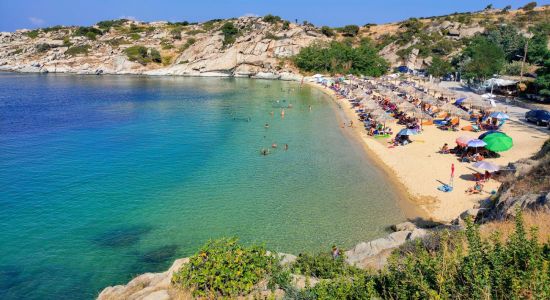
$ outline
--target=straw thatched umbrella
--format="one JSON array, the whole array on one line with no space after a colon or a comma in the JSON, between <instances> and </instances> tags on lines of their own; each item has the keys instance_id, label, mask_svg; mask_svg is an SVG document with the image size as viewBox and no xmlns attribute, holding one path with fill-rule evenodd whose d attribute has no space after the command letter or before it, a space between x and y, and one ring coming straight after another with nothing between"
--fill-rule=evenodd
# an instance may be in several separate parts
<instances>
[{"instance_id":1,"label":"straw thatched umbrella","mask_svg":"<svg viewBox=\"0 0 550 300\"><path fill-rule=\"evenodd\" d=\"M371 112L372 115L380 116L386 114L386 111L380 108L378 108Z\"/></svg>"},{"instance_id":2,"label":"straw thatched umbrella","mask_svg":"<svg viewBox=\"0 0 550 300\"><path fill-rule=\"evenodd\" d=\"M396 120L393 117L386 113L377 117L375 120L380 123L383 123L384 127L384 130L386 127L386 122L390 122Z\"/></svg>"},{"instance_id":3,"label":"straw thatched umbrella","mask_svg":"<svg viewBox=\"0 0 550 300\"><path fill-rule=\"evenodd\" d=\"M398 105L398 109L399 108L403 110L406 110L411 108L415 106L409 102L405 101L401 103Z\"/></svg>"}]
</instances>

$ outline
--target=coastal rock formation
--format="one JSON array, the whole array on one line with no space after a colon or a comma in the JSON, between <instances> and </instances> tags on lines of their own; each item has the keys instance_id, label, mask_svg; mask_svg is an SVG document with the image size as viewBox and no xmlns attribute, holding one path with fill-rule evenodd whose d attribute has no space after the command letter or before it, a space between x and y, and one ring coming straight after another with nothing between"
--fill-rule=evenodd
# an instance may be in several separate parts
<instances>
[{"instance_id":1,"label":"coastal rock formation","mask_svg":"<svg viewBox=\"0 0 550 300\"><path fill-rule=\"evenodd\" d=\"M164 22L146 23L128 21L118 27L114 27L102 34L92 38L74 35L81 29L74 27L65 27L34 35L26 30L0 34L0 69L5 71L92 74L135 74L158 75L219 76L251 77L266 79L296 80L300 78L292 67L286 64L283 60L298 53L300 49L316 41L328 40L327 38L316 33L315 29L308 25L289 24L283 27L280 22L273 23L265 22L259 17L243 17L230 20L239 33L234 42L228 44L224 43L224 36L220 29L225 21L219 21L177 27ZM162 61L144 62L130 59L125 50L133 46L140 46L159 51Z\"/></svg>"},{"instance_id":2,"label":"coastal rock formation","mask_svg":"<svg viewBox=\"0 0 550 300\"><path fill-rule=\"evenodd\" d=\"M357 245L350 250L345 252L346 258L346 262L361 268L366 268L370 267L378 269L384 266L391 251L392 250L402 245L406 242L417 238L421 238L428 234L427 230L416 228L412 230L405 230L392 233L386 237L377 239L369 242L364 242Z\"/></svg>"},{"instance_id":3,"label":"coastal rock formation","mask_svg":"<svg viewBox=\"0 0 550 300\"><path fill-rule=\"evenodd\" d=\"M182 265L189 262L189 258L183 258L175 261L169 269L162 273L145 273L135 278L125 285L119 285L105 288L98 296L99 300L131 299L134 300L159 300L172 299L177 295L181 296L181 292L173 290L171 286L171 280L174 272L180 269Z\"/></svg>"}]
</instances>

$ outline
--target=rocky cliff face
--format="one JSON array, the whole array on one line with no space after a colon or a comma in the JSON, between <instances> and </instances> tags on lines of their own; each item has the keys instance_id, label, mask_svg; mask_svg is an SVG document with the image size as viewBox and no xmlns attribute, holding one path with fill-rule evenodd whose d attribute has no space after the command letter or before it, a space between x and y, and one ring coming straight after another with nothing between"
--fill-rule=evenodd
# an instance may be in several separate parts
<instances>
[{"instance_id":1,"label":"rocky cliff face","mask_svg":"<svg viewBox=\"0 0 550 300\"><path fill-rule=\"evenodd\" d=\"M243 17L231 21L238 30L235 42L224 46L224 37L220 29L224 21L182 26L175 26L166 22L144 23L129 21L120 26L112 27L94 39L86 36L75 36L76 27L67 27L54 30L31 32L23 30L12 33L0 33L0 70L24 72L63 72L83 74L132 74L210 76L227 76L294 79L298 79L297 72L284 60L298 53L300 49L316 41L326 40L314 27L291 24L282 27L282 22L264 22L261 18L251 17ZM124 50L137 45L160 51L162 62L139 63L130 59ZM74 52L78 48L86 50Z\"/></svg>"}]
</instances>

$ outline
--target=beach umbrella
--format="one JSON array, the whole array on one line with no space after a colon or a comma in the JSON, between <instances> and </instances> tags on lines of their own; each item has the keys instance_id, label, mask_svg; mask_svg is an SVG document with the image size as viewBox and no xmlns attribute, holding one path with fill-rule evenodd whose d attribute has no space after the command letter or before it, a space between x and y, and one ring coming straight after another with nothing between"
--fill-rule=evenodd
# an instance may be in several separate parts
<instances>
[{"instance_id":1,"label":"beach umbrella","mask_svg":"<svg viewBox=\"0 0 550 300\"><path fill-rule=\"evenodd\" d=\"M509 119L509 116L506 114L502 112L494 112L490 114L490 117L498 119L502 119L506 120Z\"/></svg>"},{"instance_id":2,"label":"beach umbrella","mask_svg":"<svg viewBox=\"0 0 550 300\"><path fill-rule=\"evenodd\" d=\"M483 140L486 144L486 149L487 149L494 152L503 152L508 150L512 148L513 146L513 139L505 134L504 133L496 132L498 133L494 133L490 134L483 138Z\"/></svg>"},{"instance_id":3,"label":"beach umbrella","mask_svg":"<svg viewBox=\"0 0 550 300\"><path fill-rule=\"evenodd\" d=\"M490 172L494 172L500 170L500 167L490 162L484 161L480 161L473 164L473 167L480 169L486 170Z\"/></svg>"},{"instance_id":4,"label":"beach umbrella","mask_svg":"<svg viewBox=\"0 0 550 300\"><path fill-rule=\"evenodd\" d=\"M458 99L455 101L455 104L461 104L466 103L467 98L463 97Z\"/></svg>"},{"instance_id":5,"label":"beach umbrella","mask_svg":"<svg viewBox=\"0 0 550 300\"><path fill-rule=\"evenodd\" d=\"M399 131L400 132L396 135L400 136L402 135L407 136L414 135L418 134L418 131L416 130L406 128Z\"/></svg>"},{"instance_id":6,"label":"beach umbrella","mask_svg":"<svg viewBox=\"0 0 550 300\"><path fill-rule=\"evenodd\" d=\"M393 117L386 113L386 114L381 115L376 118L375 120L380 123L383 123L385 129L386 127L386 122L390 122L396 120Z\"/></svg>"},{"instance_id":7,"label":"beach umbrella","mask_svg":"<svg viewBox=\"0 0 550 300\"><path fill-rule=\"evenodd\" d=\"M467 146L469 141L473 140L474 138L466 136L462 136L456 139L456 143L460 146L465 147Z\"/></svg>"},{"instance_id":8,"label":"beach umbrella","mask_svg":"<svg viewBox=\"0 0 550 300\"><path fill-rule=\"evenodd\" d=\"M405 101L401 103L398 105L398 109L399 108L403 110L406 110L414 107L414 105L409 102Z\"/></svg>"},{"instance_id":9,"label":"beach umbrella","mask_svg":"<svg viewBox=\"0 0 550 300\"><path fill-rule=\"evenodd\" d=\"M504 134L503 132L495 130L492 130L488 131L480 135L478 138L479 139L483 140L485 137L491 134L497 133Z\"/></svg>"},{"instance_id":10,"label":"beach umbrella","mask_svg":"<svg viewBox=\"0 0 550 300\"><path fill-rule=\"evenodd\" d=\"M365 109L370 110L375 110L380 107L379 106L376 102L372 101L368 101L367 103L363 105Z\"/></svg>"},{"instance_id":11,"label":"beach umbrella","mask_svg":"<svg viewBox=\"0 0 550 300\"><path fill-rule=\"evenodd\" d=\"M485 141L477 139L471 139L467 144L468 147L474 148L478 148L486 146L488 144Z\"/></svg>"},{"instance_id":12,"label":"beach umbrella","mask_svg":"<svg viewBox=\"0 0 550 300\"><path fill-rule=\"evenodd\" d=\"M386 111L380 108L378 108L371 112L372 115L380 116L381 115L386 114Z\"/></svg>"},{"instance_id":13,"label":"beach umbrella","mask_svg":"<svg viewBox=\"0 0 550 300\"><path fill-rule=\"evenodd\" d=\"M425 97L427 98L422 99L422 102L433 105L434 103L435 105L438 101L436 99L429 97Z\"/></svg>"}]
</instances>

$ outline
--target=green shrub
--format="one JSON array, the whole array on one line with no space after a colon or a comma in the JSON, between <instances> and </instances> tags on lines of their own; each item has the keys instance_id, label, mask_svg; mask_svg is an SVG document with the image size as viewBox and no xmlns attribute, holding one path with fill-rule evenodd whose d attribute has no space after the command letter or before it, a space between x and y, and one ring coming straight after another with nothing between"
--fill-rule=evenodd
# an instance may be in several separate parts
<instances>
[{"instance_id":1,"label":"green shrub","mask_svg":"<svg viewBox=\"0 0 550 300\"><path fill-rule=\"evenodd\" d=\"M116 27L120 27L124 25L124 24L129 21L126 19L120 19L116 20L109 20L101 21L96 24L99 28L105 31L107 31L111 29L109 28Z\"/></svg>"},{"instance_id":2,"label":"green shrub","mask_svg":"<svg viewBox=\"0 0 550 300\"><path fill-rule=\"evenodd\" d=\"M265 22L271 23L274 24L278 23L282 21L281 17L269 14L265 16L264 16L262 20Z\"/></svg>"},{"instance_id":3,"label":"green shrub","mask_svg":"<svg viewBox=\"0 0 550 300\"><path fill-rule=\"evenodd\" d=\"M161 47L163 50L167 50L175 48L174 47L174 46L171 42L167 41L161 41Z\"/></svg>"},{"instance_id":4,"label":"green shrub","mask_svg":"<svg viewBox=\"0 0 550 300\"><path fill-rule=\"evenodd\" d=\"M70 41L70 37L67 36L63 38L63 46L68 47L69 47L73 44Z\"/></svg>"},{"instance_id":5,"label":"green shrub","mask_svg":"<svg viewBox=\"0 0 550 300\"><path fill-rule=\"evenodd\" d=\"M246 246L239 244L236 238L230 239L223 239L207 242L199 251L199 252L191 257L189 263L184 265L179 271L174 274L172 281L176 284L190 289L194 296L211 298L226 297L234 297L248 294L253 290L254 286L271 274L277 264L277 260L273 257L268 255L264 247L258 246Z\"/></svg>"},{"instance_id":6,"label":"green shrub","mask_svg":"<svg viewBox=\"0 0 550 300\"><path fill-rule=\"evenodd\" d=\"M232 22L226 22L221 28L224 37L223 44L224 48L226 46L234 43L239 32Z\"/></svg>"},{"instance_id":7,"label":"green shrub","mask_svg":"<svg viewBox=\"0 0 550 300\"><path fill-rule=\"evenodd\" d=\"M522 7L520 8L525 11L530 11L534 9L537 5L537 2L530 2L528 3Z\"/></svg>"},{"instance_id":8,"label":"green shrub","mask_svg":"<svg viewBox=\"0 0 550 300\"><path fill-rule=\"evenodd\" d=\"M24 34L29 37L33 39L37 38L39 35L39 30L34 30L26 32Z\"/></svg>"},{"instance_id":9,"label":"green shrub","mask_svg":"<svg viewBox=\"0 0 550 300\"><path fill-rule=\"evenodd\" d=\"M180 47L180 51L182 52L186 50L197 41L196 40L195 38L188 38L185 44L184 44Z\"/></svg>"},{"instance_id":10,"label":"green shrub","mask_svg":"<svg viewBox=\"0 0 550 300\"><path fill-rule=\"evenodd\" d=\"M355 25L345 25L341 30L343 36L353 37L357 35L358 34L360 29L359 26Z\"/></svg>"},{"instance_id":11,"label":"green shrub","mask_svg":"<svg viewBox=\"0 0 550 300\"><path fill-rule=\"evenodd\" d=\"M180 40L181 40L182 36L181 35L181 28L177 27L178 28L175 28L170 31L170 35L171 35L173 39Z\"/></svg>"},{"instance_id":12,"label":"green shrub","mask_svg":"<svg viewBox=\"0 0 550 300\"><path fill-rule=\"evenodd\" d=\"M334 31L328 26L322 26L321 29L321 33L328 37L330 37L334 36Z\"/></svg>"},{"instance_id":13,"label":"green shrub","mask_svg":"<svg viewBox=\"0 0 550 300\"><path fill-rule=\"evenodd\" d=\"M355 274L360 272L360 270L350 266L345 263L343 255L339 256L338 258L334 259L330 253L320 253L315 255L305 254L300 254L292 267L292 270L302 275L325 279L329 279L336 278L340 276Z\"/></svg>"},{"instance_id":14,"label":"green shrub","mask_svg":"<svg viewBox=\"0 0 550 300\"><path fill-rule=\"evenodd\" d=\"M114 38L107 41L105 42L108 44L112 46L113 47L119 47L119 46L124 44L128 44L131 42L126 41L124 38L120 37L118 38Z\"/></svg>"},{"instance_id":15,"label":"green shrub","mask_svg":"<svg viewBox=\"0 0 550 300\"><path fill-rule=\"evenodd\" d=\"M64 29L64 27L59 25L55 25L57 26L54 26L43 28L41 30L46 33L50 32L54 32Z\"/></svg>"},{"instance_id":16,"label":"green shrub","mask_svg":"<svg viewBox=\"0 0 550 300\"><path fill-rule=\"evenodd\" d=\"M220 19L214 19L203 23L202 25L202 29L207 32L213 30L219 22L224 21Z\"/></svg>"},{"instance_id":17,"label":"green shrub","mask_svg":"<svg viewBox=\"0 0 550 300\"><path fill-rule=\"evenodd\" d=\"M53 47L49 44L45 43L41 43L41 44L36 45L36 48L37 52L41 53L46 52L52 48Z\"/></svg>"},{"instance_id":18,"label":"green shrub","mask_svg":"<svg viewBox=\"0 0 550 300\"><path fill-rule=\"evenodd\" d=\"M73 35L78 36L85 36L89 38L90 39L95 39L97 35L102 35L102 31L96 28L92 27L78 27L75 31Z\"/></svg>"},{"instance_id":19,"label":"green shrub","mask_svg":"<svg viewBox=\"0 0 550 300\"><path fill-rule=\"evenodd\" d=\"M187 34L192 35L196 35L201 33L205 33L207 31L202 30L194 29L196 30L191 30L187 32Z\"/></svg>"},{"instance_id":20,"label":"green shrub","mask_svg":"<svg viewBox=\"0 0 550 300\"><path fill-rule=\"evenodd\" d=\"M155 49L151 49L150 48L149 53L150 51L149 56L153 62L160 63L162 62L162 58L159 51Z\"/></svg>"},{"instance_id":21,"label":"green shrub","mask_svg":"<svg viewBox=\"0 0 550 300\"><path fill-rule=\"evenodd\" d=\"M282 28L282 30L288 30L290 27L290 22L285 20L283 23Z\"/></svg>"},{"instance_id":22,"label":"green shrub","mask_svg":"<svg viewBox=\"0 0 550 300\"><path fill-rule=\"evenodd\" d=\"M323 72L346 74L351 73L372 76L381 76L388 70L388 63L378 55L377 49L368 41L362 41L360 46L354 48L348 43L334 41L328 44L315 44L302 48L298 54L293 59L297 67L303 71L325 73Z\"/></svg>"},{"instance_id":23,"label":"green shrub","mask_svg":"<svg viewBox=\"0 0 550 300\"><path fill-rule=\"evenodd\" d=\"M362 274L350 277L338 277L332 280L322 280L314 287L309 289L306 293L302 293L307 297L303 298L316 299L381 299L376 289L375 277Z\"/></svg>"},{"instance_id":24,"label":"green shrub","mask_svg":"<svg viewBox=\"0 0 550 300\"><path fill-rule=\"evenodd\" d=\"M127 56L130 61L134 61L144 65L150 62L151 60L148 54L148 51L146 47L137 45L125 49L125 52Z\"/></svg>"},{"instance_id":25,"label":"green shrub","mask_svg":"<svg viewBox=\"0 0 550 300\"><path fill-rule=\"evenodd\" d=\"M89 51L90 47L89 45L81 45L79 46L75 46L68 48L65 52L66 55L74 56L82 54L87 55Z\"/></svg>"},{"instance_id":26,"label":"green shrub","mask_svg":"<svg viewBox=\"0 0 550 300\"><path fill-rule=\"evenodd\" d=\"M130 36L131 39L135 41L140 39L141 38L140 34L136 33L131 33Z\"/></svg>"}]
</instances>

